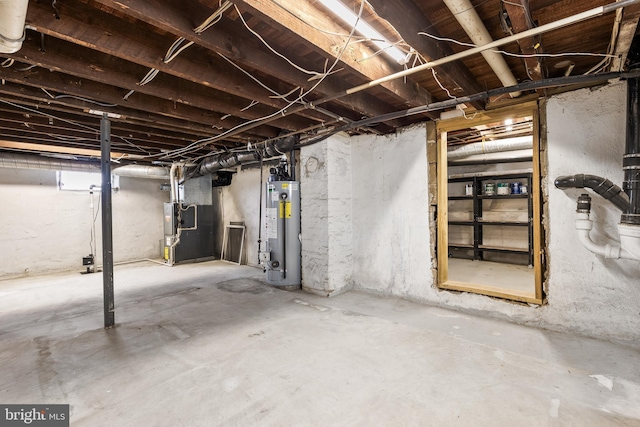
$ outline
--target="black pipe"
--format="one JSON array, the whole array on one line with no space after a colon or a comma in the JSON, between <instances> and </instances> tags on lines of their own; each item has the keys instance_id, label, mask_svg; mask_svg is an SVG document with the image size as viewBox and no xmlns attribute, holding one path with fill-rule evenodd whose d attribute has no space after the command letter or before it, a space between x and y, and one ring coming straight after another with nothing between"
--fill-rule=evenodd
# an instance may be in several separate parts
<instances>
[{"instance_id":1,"label":"black pipe","mask_svg":"<svg viewBox=\"0 0 640 427\"><path fill-rule=\"evenodd\" d=\"M230 152L217 154L202 160L195 170L189 177L204 175L216 172L222 169L231 168L241 164L250 163L260 160L263 158L258 151L241 151L239 152ZM285 154L293 150L296 144L299 140L299 135L292 135L264 143L264 149L265 157L267 158Z\"/></svg>"},{"instance_id":2,"label":"black pipe","mask_svg":"<svg viewBox=\"0 0 640 427\"><path fill-rule=\"evenodd\" d=\"M101 151L101 162L102 184L101 188L102 206L102 233L103 267L103 290L104 324L105 328L109 328L115 326L115 322L113 256L112 225L111 170L111 131L110 122L105 113L100 121Z\"/></svg>"},{"instance_id":3,"label":"black pipe","mask_svg":"<svg viewBox=\"0 0 640 427\"><path fill-rule=\"evenodd\" d=\"M512 86L497 88L478 93L416 107L356 121L350 124L335 128L322 135L300 143L296 147L308 146L322 141L337 133L375 124L423 113L442 110L466 103L483 100L495 96L516 92L566 86L604 82L617 78L632 78L640 76L640 69L623 72L617 72L549 78L540 80L523 82Z\"/></svg>"},{"instance_id":4,"label":"black pipe","mask_svg":"<svg viewBox=\"0 0 640 427\"><path fill-rule=\"evenodd\" d=\"M290 163L291 169L290 173L291 181L295 181L296 179L296 170L295 172L296 166L295 150L293 147L290 152Z\"/></svg>"},{"instance_id":5,"label":"black pipe","mask_svg":"<svg viewBox=\"0 0 640 427\"><path fill-rule=\"evenodd\" d=\"M570 176L564 176L558 177L555 181L555 186L560 189L575 188L589 188L605 199L608 200L625 213L629 207L629 201L626 195L622 189L609 180L605 178L593 175L581 174Z\"/></svg>"},{"instance_id":6,"label":"black pipe","mask_svg":"<svg viewBox=\"0 0 640 427\"><path fill-rule=\"evenodd\" d=\"M258 264L259 266L261 261L260 256L261 249L262 221L263 221L262 217L264 184L263 177L263 158L264 157L260 156L260 188L259 207L259 211L258 234L258 252L257 250L258 258Z\"/></svg>"},{"instance_id":7,"label":"black pipe","mask_svg":"<svg viewBox=\"0 0 640 427\"><path fill-rule=\"evenodd\" d=\"M627 224L640 225L640 110L639 106L640 96L640 83L638 77L627 80L627 116L625 153L623 157L623 163L624 177L623 188L629 199L629 207L624 213L621 218L621 222Z\"/></svg>"}]
</instances>

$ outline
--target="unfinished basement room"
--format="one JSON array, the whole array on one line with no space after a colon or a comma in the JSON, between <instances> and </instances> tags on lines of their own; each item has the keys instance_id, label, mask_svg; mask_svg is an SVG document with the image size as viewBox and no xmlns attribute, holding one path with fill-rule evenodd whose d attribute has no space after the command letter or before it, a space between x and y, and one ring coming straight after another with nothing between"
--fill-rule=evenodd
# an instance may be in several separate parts
<instances>
[{"instance_id":1,"label":"unfinished basement room","mask_svg":"<svg viewBox=\"0 0 640 427\"><path fill-rule=\"evenodd\" d=\"M640 427L640 0L0 0L0 426L341 426Z\"/></svg>"}]
</instances>

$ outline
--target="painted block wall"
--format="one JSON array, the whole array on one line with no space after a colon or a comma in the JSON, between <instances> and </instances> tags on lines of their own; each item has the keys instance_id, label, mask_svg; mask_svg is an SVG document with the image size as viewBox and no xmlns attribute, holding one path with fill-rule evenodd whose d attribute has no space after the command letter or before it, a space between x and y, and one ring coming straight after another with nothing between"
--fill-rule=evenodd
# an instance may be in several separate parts
<instances>
[{"instance_id":1,"label":"painted block wall","mask_svg":"<svg viewBox=\"0 0 640 427\"><path fill-rule=\"evenodd\" d=\"M260 222L260 167L240 170L234 175L230 186L214 188L214 192L220 192L219 200L221 205L222 216L221 220L225 227L231 222L244 221L246 227L245 232L243 264L258 266L258 239ZM269 173L269 167L264 166L263 171L263 181L267 181ZM262 236L264 241L264 229ZM220 231L225 232L221 227ZM222 245L222 238L219 243ZM262 213L265 213L263 208Z\"/></svg>"},{"instance_id":2,"label":"painted block wall","mask_svg":"<svg viewBox=\"0 0 640 427\"><path fill-rule=\"evenodd\" d=\"M472 311L517 322L624 342L637 347L640 340L640 262L605 260L588 252L579 243L573 227L576 192L564 192L553 188L553 180L560 174L590 173L605 176L620 184L622 180L621 161L624 148L626 84L615 83L595 90L584 89L552 97L540 113L546 116L547 126L542 132L544 170L549 170L543 178L543 189L548 201L545 212L548 246L549 273L545 284L549 304L542 306L528 306L506 302L468 293L460 294L437 290L431 270L427 183L426 138L424 128L412 128L393 136L360 136L351 138L353 198L353 279L355 287L373 293L398 296L439 306ZM618 237L615 225L619 220L619 213L595 196L593 215L597 224L594 238L600 242L605 236Z\"/></svg>"},{"instance_id":3,"label":"painted block wall","mask_svg":"<svg viewBox=\"0 0 640 427\"><path fill-rule=\"evenodd\" d=\"M385 136L357 136L351 138L353 213L353 281L356 288L408 298L426 298L432 290L433 279L431 270L427 155L426 148L426 126L413 127L395 135Z\"/></svg>"},{"instance_id":4,"label":"painted block wall","mask_svg":"<svg viewBox=\"0 0 640 427\"><path fill-rule=\"evenodd\" d=\"M56 172L45 170L0 169L0 198L2 206L0 213L0 279L30 274L72 270L83 271L82 258L91 252L90 242L91 224L89 192L59 191L56 184ZM169 193L159 190L160 181L120 177L120 191L113 193L113 237L115 262L145 258L159 258L161 253L160 242L163 237L163 203L169 201ZM96 258L101 265L101 212L97 212L96 228L98 253ZM98 193L94 195L97 206Z\"/></svg>"},{"instance_id":5,"label":"painted block wall","mask_svg":"<svg viewBox=\"0 0 640 427\"><path fill-rule=\"evenodd\" d=\"M302 285L305 290L322 295L334 295L352 288L353 256L352 178L351 145L348 136L339 134L322 142L302 149L301 154L302 263Z\"/></svg>"},{"instance_id":6,"label":"painted block wall","mask_svg":"<svg viewBox=\"0 0 640 427\"><path fill-rule=\"evenodd\" d=\"M622 160L625 143L626 111L626 82L616 82L594 90L586 89L553 97L547 104L547 140L548 176L546 182L549 203L545 212L549 219L548 247L549 251L548 311L553 312L555 322L569 324L578 331L628 340L637 345L640 338L640 262L628 260L606 260L588 251L579 243L574 227L575 200L584 190L560 191L553 186L556 176L587 173L606 177L621 186L623 181ZM605 243L607 238L619 239L616 226L620 219L620 211L591 192L593 203L591 217L595 224L591 236L596 242Z\"/></svg>"}]
</instances>

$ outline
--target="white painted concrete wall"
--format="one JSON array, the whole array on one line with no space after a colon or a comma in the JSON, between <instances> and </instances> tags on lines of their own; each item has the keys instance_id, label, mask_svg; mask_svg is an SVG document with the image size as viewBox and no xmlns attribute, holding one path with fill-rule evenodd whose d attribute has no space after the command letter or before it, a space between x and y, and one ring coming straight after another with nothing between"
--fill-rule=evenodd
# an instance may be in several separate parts
<instances>
[{"instance_id":1,"label":"white painted concrete wall","mask_svg":"<svg viewBox=\"0 0 640 427\"><path fill-rule=\"evenodd\" d=\"M91 252L90 243L91 221L88 192L57 191L55 171L40 170L0 169L0 279L28 274L70 270L83 271L82 258ZM160 258L160 242L163 237L163 202L169 201L169 194L159 190L160 181L121 177L120 181L121 189L113 194L113 237L115 262L144 258ZM96 222L97 242L97 261L101 264L101 215L99 211ZM97 205L97 192L94 199Z\"/></svg>"},{"instance_id":2,"label":"white painted concrete wall","mask_svg":"<svg viewBox=\"0 0 640 427\"><path fill-rule=\"evenodd\" d=\"M229 224L233 221L244 221L246 227L245 234L243 264L255 266L259 265L258 258L258 239L259 231L258 227L261 226L260 215L260 168L253 168L242 170L239 169L237 173L233 175L231 186L221 187L221 200L223 216L222 220L225 226ZM269 175L269 167L263 167L263 179L265 183ZM263 228L262 239L264 241L264 230ZM262 190L264 193L264 183ZM262 213L265 213L263 208Z\"/></svg>"},{"instance_id":3,"label":"white painted concrete wall","mask_svg":"<svg viewBox=\"0 0 640 427\"><path fill-rule=\"evenodd\" d=\"M392 136L359 136L351 138L352 155L353 213L353 281L357 288L408 298L426 298L430 291L433 280L431 271L427 155L426 150L426 126L416 126Z\"/></svg>"},{"instance_id":4,"label":"white painted concrete wall","mask_svg":"<svg viewBox=\"0 0 640 427\"><path fill-rule=\"evenodd\" d=\"M540 307L519 305L468 293L461 294L437 290L431 270L427 185L426 136L423 128L413 128L392 137L362 136L351 138L353 197L353 281L357 288L380 294L395 295L440 306L473 311L518 322L625 342L637 346L640 341L640 262L604 260L581 247L575 233L573 223L577 191L564 192L553 188L553 179L562 174L589 173L605 176L620 184L622 180L621 161L624 148L626 85L621 82L592 91L587 89L555 96L549 100L547 108L548 128L543 137L548 140L548 176L543 179L549 199L546 215L549 220L549 275L547 283L548 304ZM615 225L619 220L619 213L595 196L593 215L599 231L593 235L601 242L604 236L617 237Z\"/></svg>"},{"instance_id":5,"label":"white painted concrete wall","mask_svg":"<svg viewBox=\"0 0 640 427\"><path fill-rule=\"evenodd\" d=\"M585 333L634 341L640 340L640 262L625 260L606 260L591 253L581 246L574 230L575 201L580 193L589 191L574 190L565 192L555 188L552 183L557 176L585 173L606 177L621 186L623 181L622 160L625 143L626 109L626 83L618 82L593 91L586 89L554 97L548 103L547 111L548 129L548 177L547 184L549 199L548 209L549 223L549 281L548 285L549 305L545 308L549 321L559 324L567 324L573 329ZM620 211L591 192L593 200L592 218L596 223L592 236L597 242L605 242L607 238L618 239L616 226L620 219Z\"/></svg>"}]
</instances>

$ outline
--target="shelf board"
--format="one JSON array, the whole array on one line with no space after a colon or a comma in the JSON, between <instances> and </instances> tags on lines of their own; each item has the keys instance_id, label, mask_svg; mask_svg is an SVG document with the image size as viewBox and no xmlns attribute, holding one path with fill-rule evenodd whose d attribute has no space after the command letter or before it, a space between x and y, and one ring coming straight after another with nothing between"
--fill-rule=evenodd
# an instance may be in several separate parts
<instances>
[{"instance_id":1,"label":"shelf board","mask_svg":"<svg viewBox=\"0 0 640 427\"><path fill-rule=\"evenodd\" d=\"M528 254L529 250L526 248L516 248L502 247L486 245L479 245L478 248L480 250L491 251L502 252L506 252L519 253Z\"/></svg>"},{"instance_id":2,"label":"shelf board","mask_svg":"<svg viewBox=\"0 0 640 427\"><path fill-rule=\"evenodd\" d=\"M473 244L449 244L448 246L449 248L458 249L469 249L473 250L474 248Z\"/></svg>"},{"instance_id":3,"label":"shelf board","mask_svg":"<svg viewBox=\"0 0 640 427\"><path fill-rule=\"evenodd\" d=\"M502 226L528 226L529 222L505 221L486 221L482 220L484 221L476 221L481 225Z\"/></svg>"},{"instance_id":4,"label":"shelf board","mask_svg":"<svg viewBox=\"0 0 640 427\"><path fill-rule=\"evenodd\" d=\"M510 172L504 173L497 173L493 171L486 172L482 172L459 174L453 174L448 176L449 182L458 182L471 181L475 177L486 180L489 179L500 179L523 178L528 178L533 171L532 169L526 169L522 170L515 170Z\"/></svg>"},{"instance_id":5,"label":"shelf board","mask_svg":"<svg viewBox=\"0 0 640 427\"><path fill-rule=\"evenodd\" d=\"M452 196L448 197L448 200L473 200L473 196L471 195L463 195L461 196Z\"/></svg>"},{"instance_id":6,"label":"shelf board","mask_svg":"<svg viewBox=\"0 0 640 427\"><path fill-rule=\"evenodd\" d=\"M449 221L448 224L451 225L469 226L473 226L474 225L474 221Z\"/></svg>"},{"instance_id":7,"label":"shelf board","mask_svg":"<svg viewBox=\"0 0 640 427\"><path fill-rule=\"evenodd\" d=\"M478 195L477 197L480 199L527 199L529 196L529 194L510 194L508 195ZM472 196L467 196L470 197Z\"/></svg>"}]
</instances>

